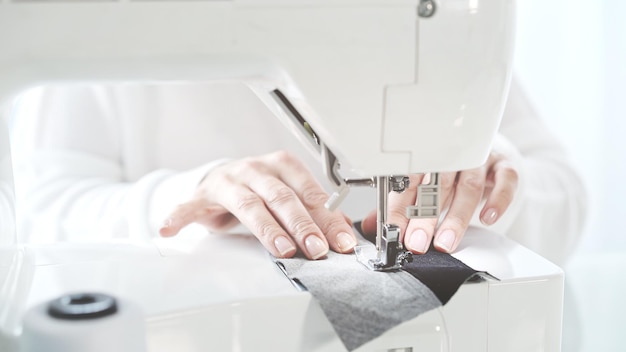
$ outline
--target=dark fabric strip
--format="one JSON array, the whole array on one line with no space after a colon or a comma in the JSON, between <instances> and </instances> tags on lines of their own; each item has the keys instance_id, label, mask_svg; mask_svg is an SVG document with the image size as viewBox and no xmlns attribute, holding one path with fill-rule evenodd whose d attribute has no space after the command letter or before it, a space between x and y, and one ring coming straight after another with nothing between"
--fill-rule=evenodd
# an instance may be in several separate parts
<instances>
[{"instance_id":1,"label":"dark fabric strip","mask_svg":"<svg viewBox=\"0 0 626 352\"><path fill-rule=\"evenodd\" d=\"M481 272L475 270L449 254L440 252L431 246L426 254L418 255L414 255L411 263L404 265L403 270L409 273L429 288L444 306L451 299L461 285L474 277ZM361 233L364 238L375 244L375 236L368 236ZM361 231L361 222L357 222L353 225L360 233Z\"/></svg>"}]
</instances>

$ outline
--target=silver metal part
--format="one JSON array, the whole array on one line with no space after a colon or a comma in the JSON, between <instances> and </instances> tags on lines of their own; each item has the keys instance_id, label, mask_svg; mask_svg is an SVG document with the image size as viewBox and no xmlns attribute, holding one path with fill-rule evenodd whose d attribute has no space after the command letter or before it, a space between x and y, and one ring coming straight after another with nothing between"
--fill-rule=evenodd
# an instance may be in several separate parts
<instances>
[{"instance_id":1,"label":"silver metal part","mask_svg":"<svg viewBox=\"0 0 626 352\"><path fill-rule=\"evenodd\" d=\"M389 192L389 178L386 176L376 176L377 192L377 226L376 247L379 252L382 250L381 243L387 221L388 196Z\"/></svg>"},{"instance_id":2,"label":"silver metal part","mask_svg":"<svg viewBox=\"0 0 626 352\"><path fill-rule=\"evenodd\" d=\"M279 261L275 262L277 266L285 276L299 292L306 292L309 290L296 278L291 278L288 273L284 265L284 264Z\"/></svg>"},{"instance_id":3,"label":"silver metal part","mask_svg":"<svg viewBox=\"0 0 626 352\"><path fill-rule=\"evenodd\" d=\"M434 0L421 0L418 6L418 14L420 17L427 18L433 16L436 10L436 4Z\"/></svg>"},{"instance_id":4,"label":"silver metal part","mask_svg":"<svg viewBox=\"0 0 626 352\"><path fill-rule=\"evenodd\" d=\"M357 253L357 260L371 270L378 271L391 271L401 269L403 265L413 260L412 255L410 252L404 250L400 240L400 230L398 226L390 224L385 224L383 227L383 231L380 240L380 247L377 247L376 254L372 259L371 253L368 257L358 246L355 250Z\"/></svg>"},{"instance_id":5,"label":"silver metal part","mask_svg":"<svg viewBox=\"0 0 626 352\"><path fill-rule=\"evenodd\" d=\"M440 194L439 173L431 173L429 183L419 185L416 205L414 206L407 207L406 212L407 218L435 218L439 216L440 206Z\"/></svg>"},{"instance_id":6,"label":"silver metal part","mask_svg":"<svg viewBox=\"0 0 626 352\"><path fill-rule=\"evenodd\" d=\"M278 88L270 92L270 95L282 110L288 118L293 127L301 133L316 151L321 152L322 144L320 139L317 134L309 124L290 101L286 95L282 93Z\"/></svg>"},{"instance_id":7,"label":"silver metal part","mask_svg":"<svg viewBox=\"0 0 626 352\"><path fill-rule=\"evenodd\" d=\"M376 187L376 182L375 178L365 178L363 179L345 179L346 184L349 186L361 186L372 187Z\"/></svg>"},{"instance_id":8,"label":"silver metal part","mask_svg":"<svg viewBox=\"0 0 626 352\"><path fill-rule=\"evenodd\" d=\"M410 183L409 178L408 176L391 176L389 179L390 186L393 191L399 193L401 193L408 188Z\"/></svg>"},{"instance_id":9,"label":"silver metal part","mask_svg":"<svg viewBox=\"0 0 626 352\"><path fill-rule=\"evenodd\" d=\"M375 184L377 188L377 222L376 245L376 253L367 253L358 247L354 250L357 254L357 260L363 264L369 269L377 271L385 271L398 270L406 263L412 261L412 254L404 249L401 242L401 236L399 227L393 224L387 224L388 202L388 198L390 191L401 192L408 188L409 180L408 176L377 176L375 179ZM366 182L357 182L360 184L366 184Z\"/></svg>"}]
</instances>

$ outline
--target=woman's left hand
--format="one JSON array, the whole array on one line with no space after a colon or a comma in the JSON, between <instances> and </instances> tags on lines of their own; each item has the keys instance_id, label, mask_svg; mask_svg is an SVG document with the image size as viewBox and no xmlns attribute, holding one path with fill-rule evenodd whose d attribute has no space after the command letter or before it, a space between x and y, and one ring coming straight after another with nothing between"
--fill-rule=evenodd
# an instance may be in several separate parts
<instances>
[{"instance_id":1,"label":"woman's left hand","mask_svg":"<svg viewBox=\"0 0 626 352\"><path fill-rule=\"evenodd\" d=\"M417 185L423 182L426 176L422 174L410 175L410 187L404 192L399 194L394 192L390 193L388 203L388 223L399 226L402 234L405 247L413 253L422 254L426 252L434 238L434 246L437 250L450 253L456 249L469 225L471 218L483 199L487 199L480 213L481 222L486 225L493 225L508 208L512 201L516 192L518 183L518 173L511 161L502 154L492 152L484 165L476 169L447 173L440 173L440 203L447 212L438 227L438 219L408 219L405 214L406 207L416 204ZM376 233L376 211L372 211L363 221L362 228L366 234Z\"/></svg>"}]
</instances>

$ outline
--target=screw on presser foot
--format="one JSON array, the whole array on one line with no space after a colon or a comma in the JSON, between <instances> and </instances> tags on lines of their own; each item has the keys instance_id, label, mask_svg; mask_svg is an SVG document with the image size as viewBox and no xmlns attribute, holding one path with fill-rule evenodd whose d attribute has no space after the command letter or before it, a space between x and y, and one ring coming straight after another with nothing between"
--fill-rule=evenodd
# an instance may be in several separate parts
<instances>
[{"instance_id":1,"label":"screw on presser foot","mask_svg":"<svg viewBox=\"0 0 626 352\"><path fill-rule=\"evenodd\" d=\"M370 269L377 271L392 271L401 269L405 265L413 261L413 256L411 252L405 251L404 250L398 253L393 264L389 263L385 263L379 259L369 259L369 265Z\"/></svg>"},{"instance_id":2,"label":"screw on presser foot","mask_svg":"<svg viewBox=\"0 0 626 352\"><path fill-rule=\"evenodd\" d=\"M409 177L405 176L391 176L390 178L389 176L389 181L391 190L395 192L401 193L409 187L409 183L410 183Z\"/></svg>"},{"instance_id":3,"label":"screw on presser foot","mask_svg":"<svg viewBox=\"0 0 626 352\"><path fill-rule=\"evenodd\" d=\"M403 266L409 263L413 262L413 256L411 252L408 251L404 251L400 254L399 254L397 259L400 265Z\"/></svg>"}]
</instances>

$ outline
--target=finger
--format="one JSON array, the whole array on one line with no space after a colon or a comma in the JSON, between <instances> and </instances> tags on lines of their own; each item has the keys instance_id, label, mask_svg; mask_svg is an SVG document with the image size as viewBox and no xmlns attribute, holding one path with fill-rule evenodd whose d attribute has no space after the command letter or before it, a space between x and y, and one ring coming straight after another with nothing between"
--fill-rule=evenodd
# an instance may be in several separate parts
<instances>
[{"instance_id":1,"label":"finger","mask_svg":"<svg viewBox=\"0 0 626 352\"><path fill-rule=\"evenodd\" d=\"M225 187L229 192L222 192L217 200L221 204L240 220L259 240L266 249L276 257L292 257L296 252L296 247L293 241L267 208L264 200L258 195L250 189L239 184L233 183Z\"/></svg>"},{"instance_id":2,"label":"finger","mask_svg":"<svg viewBox=\"0 0 626 352\"><path fill-rule=\"evenodd\" d=\"M373 210L362 220L361 225L361 230L364 235L375 235L377 227L377 210Z\"/></svg>"},{"instance_id":3,"label":"finger","mask_svg":"<svg viewBox=\"0 0 626 352\"><path fill-rule=\"evenodd\" d=\"M328 194L312 176L298 185L292 184L293 189L307 211L325 236L332 250L339 253L347 253L352 252L357 243L356 237L353 230L351 221L346 221L345 215L339 210L330 211L326 208L325 204L329 197Z\"/></svg>"},{"instance_id":4,"label":"finger","mask_svg":"<svg viewBox=\"0 0 626 352\"><path fill-rule=\"evenodd\" d=\"M493 188L489 195L481 212L480 218L482 223L486 225L493 225L507 209L511 203L517 189L519 176L516 170L511 163L505 160L500 160L494 164L488 178L494 180Z\"/></svg>"},{"instance_id":5,"label":"finger","mask_svg":"<svg viewBox=\"0 0 626 352\"><path fill-rule=\"evenodd\" d=\"M273 176L255 172L255 170L251 170L248 174L245 180L252 191L260 196L269 211L293 239L299 247L309 259L319 259L327 254L329 246L321 230L316 224L311 216L293 189L280 180ZM344 219L342 215L337 219L345 226L347 226Z\"/></svg>"},{"instance_id":6,"label":"finger","mask_svg":"<svg viewBox=\"0 0 626 352\"><path fill-rule=\"evenodd\" d=\"M439 219L437 218L423 218L421 219L410 219L406 231L404 243L407 249L416 254L423 254L427 252L431 242ZM453 186L455 182L456 172L450 173L443 173L439 175L440 187L440 191L439 198L441 211L441 204L446 204L451 196ZM426 178L423 182L429 182Z\"/></svg>"},{"instance_id":7,"label":"finger","mask_svg":"<svg viewBox=\"0 0 626 352\"><path fill-rule=\"evenodd\" d=\"M454 190L457 183L457 179L460 174L459 172L449 172L440 174L440 203L441 207L440 211L449 207L449 203L450 203L454 195Z\"/></svg>"},{"instance_id":8,"label":"finger","mask_svg":"<svg viewBox=\"0 0 626 352\"><path fill-rule=\"evenodd\" d=\"M358 242L354 233L351 221L346 221L346 219L341 211L337 210L331 212L323 206L319 206L311 207L311 204L307 203L305 205L314 220L320 227L322 231L325 235L332 250L339 253L351 253Z\"/></svg>"},{"instance_id":9,"label":"finger","mask_svg":"<svg viewBox=\"0 0 626 352\"><path fill-rule=\"evenodd\" d=\"M388 198L388 203L387 224L393 224L399 227L402 242L404 239L406 230L409 223L409 220L406 214L407 207L415 205L417 197L417 188L424 178L424 174L413 174L409 176L409 186L403 193L390 192Z\"/></svg>"},{"instance_id":10,"label":"finger","mask_svg":"<svg viewBox=\"0 0 626 352\"><path fill-rule=\"evenodd\" d=\"M295 192L307 211L326 237L331 249L339 253L348 253L352 251L357 243L352 224L340 210L331 211L325 207L325 203L330 197L312 176L297 185L292 185Z\"/></svg>"},{"instance_id":11,"label":"finger","mask_svg":"<svg viewBox=\"0 0 626 352\"><path fill-rule=\"evenodd\" d=\"M343 214L344 219L349 226L352 227L354 226L354 224L352 220L349 216L344 213Z\"/></svg>"},{"instance_id":12,"label":"finger","mask_svg":"<svg viewBox=\"0 0 626 352\"><path fill-rule=\"evenodd\" d=\"M459 172L450 207L435 236L434 245L439 251L450 253L455 249L468 226L475 209L481 200L484 189L486 170L484 166L480 168Z\"/></svg>"},{"instance_id":13,"label":"finger","mask_svg":"<svg viewBox=\"0 0 626 352\"><path fill-rule=\"evenodd\" d=\"M194 200L178 205L170 215L166 219L159 230L160 237L171 237L177 235L181 229L197 220L201 215L200 213L203 205L199 199L194 199Z\"/></svg>"},{"instance_id":14,"label":"finger","mask_svg":"<svg viewBox=\"0 0 626 352\"><path fill-rule=\"evenodd\" d=\"M351 252L356 245L357 241L351 223L347 223L343 214L340 210L331 211L326 208L325 204L329 196L312 174L299 160L289 153L283 152L278 152L269 155L269 162L274 163L280 180L286 184L292 190L303 207L305 212L310 215L313 222L326 239L326 251L329 245L334 251L341 253L346 253Z\"/></svg>"}]
</instances>

